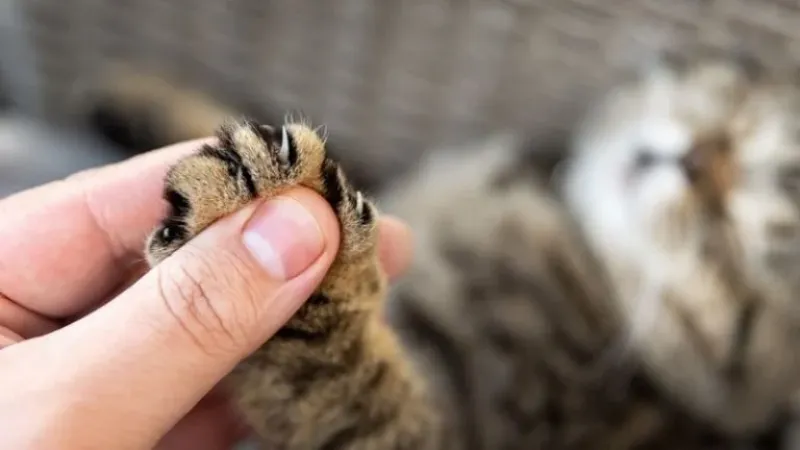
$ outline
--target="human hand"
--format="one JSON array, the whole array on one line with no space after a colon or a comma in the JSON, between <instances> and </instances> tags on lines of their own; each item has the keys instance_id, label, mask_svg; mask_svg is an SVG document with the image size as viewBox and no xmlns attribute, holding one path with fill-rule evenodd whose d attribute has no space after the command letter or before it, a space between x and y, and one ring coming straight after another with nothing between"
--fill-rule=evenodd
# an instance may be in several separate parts
<instances>
[{"instance_id":1,"label":"human hand","mask_svg":"<svg viewBox=\"0 0 800 450\"><path fill-rule=\"evenodd\" d=\"M256 203L217 222L149 273L141 253L145 238L165 212L161 198L162 180L169 164L199 145L195 141L156 151L116 165L90 171L0 200L0 425L0 448L51 449L169 449L218 450L231 448L247 431L230 411L223 390L214 387L242 359L274 334L317 286L332 261L340 242L336 218L323 199L308 189L298 188L285 193L315 219L319 229L312 228L291 246L285 268L296 275L286 280L273 279L260 268L241 242L241 232L262 209ZM379 256L390 278L404 270L410 257L409 233L402 223L385 217L380 222Z\"/></svg>"}]
</instances>

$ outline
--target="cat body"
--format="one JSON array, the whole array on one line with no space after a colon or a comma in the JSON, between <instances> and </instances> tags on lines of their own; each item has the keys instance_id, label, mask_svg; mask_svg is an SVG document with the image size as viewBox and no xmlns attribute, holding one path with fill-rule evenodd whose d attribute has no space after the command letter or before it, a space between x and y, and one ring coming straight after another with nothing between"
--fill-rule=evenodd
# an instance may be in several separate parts
<instances>
[{"instance_id":1,"label":"cat body","mask_svg":"<svg viewBox=\"0 0 800 450\"><path fill-rule=\"evenodd\" d=\"M391 193L396 202L381 202L388 210L406 218L423 238L417 249L417 263L400 296L416 312L441 336L462 335L466 323L477 322L472 348L486 347L482 369L506 360L505 376L524 361L528 368L506 385L505 398L520 399L524 379L539 390L538 405L556 388L534 376L536 360L559 386L571 379L583 394L554 396L575 401L572 411L558 407L559 426L598 404L597 415L584 421L598 427L615 410L608 397L644 401L643 385L659 393L632 415L640 434L628 433L629 444L649 434L656 439L640 448L657 448L656 442L670 442L669 448L705 448L717 439L705 434L698 443L671 441L676 436L686 437L684 425L672 426L674 406L702 429L731 437L765 429L779 417L796 385L797 253L798 200L795 175L798 165L798 89L792 81L754 61L721 54L683 55L658 61L604 97L562 146L537 143L526 152L519 143L495 141L472 153L440 154L422 175ZM476 409L498 415L498 435L506 436L511 415L503 413L501 389L486 380L492 376L474 374L481 388L495 391L476 395L490 402ZM581 448L625 448L587 432ZM530 414L527 430L547 431L547 421ZM526 342L531 345L526 354L498 357ZM540 448L563 448L565 442L551 437ZM492 334L507 335L499 343L490 344ZM567 262L552 257L561 253L573 257ZM576 271L577 276L565 276L565 267ZM476 419L483 430L490 420Z\"/></svg>"},{"instance_id":2,"label":"cat body","mask_svg":"<svg viewBox=\"0 0 800 450\"><path fill-rule=\"evenodd\" d=\"M386 190L378 203L410 223L417 239L412 270L393 288L387 288L375 256L375 208L326 154L324 139L302 122L271 126L248 121L231 122L220 130L218 142L179 162L167 176L165 195L173 209L148 243L149 260L155 265L216 219L257 198L268 197L299 183L325 196L341 220L343 241L339 256L319 290L278 334L236 368L227 381L247 421L272 449L679 449L782 448L781 429L800 381L798 278L800 267L800 152L797 114L800 102L796 85L754 65L727 57L707 55L699 58L661 59L605 96L566 140L544 144L499 137L469 151L439 152L416 173ZM386 306L390 323L380 319Z\"/></svg>"}]
</instances>

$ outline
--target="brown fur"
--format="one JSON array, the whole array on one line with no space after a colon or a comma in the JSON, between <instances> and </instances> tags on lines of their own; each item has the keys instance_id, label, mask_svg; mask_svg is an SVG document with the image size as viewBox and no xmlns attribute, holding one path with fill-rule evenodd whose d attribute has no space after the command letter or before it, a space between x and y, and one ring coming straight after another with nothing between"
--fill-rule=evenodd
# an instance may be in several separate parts
<instances>
[{"instance_id":1,"label":"brown fur","mask_svg":"<svg viewBox=\"0 0 800 450\"><path fill-rule=\"evenodd\" d=\"M339 167L326 156L324 141L305 124L287 124L297 159L292 163L281 162L279 129L240 120L223 127L217 144L179 162L168 174L165 195L174 209L148 243L148 255L153 265L173 252L210 223L257 197L268 197L299 183L324 194L342 221L343 243L338 257L318 291L276 336L234 370L229 378L242 412L270 449L556 449L776 449L792 395L800 385L797 305L783 294L796 292L800 250L795 241L800 215L785 214L787 205L800 206L800 169L794 134L781 127L775 139L753 144L751 137L787 112L781 83L729 60L713 59L671 62L614 91L576 132L572 144L538 145L526 152L513 140L437 156L415 176L387 192L384 205L411 223L417 236L415 265L389 296L391 328L380 319L387 288L375 257L375 208L352 189ZM680 174L681 188L674 198L653 202L645 191L643 221L632 228L607 228L616 201L633 202L636 183L622 196L607 186L621 175L603 170L606 156L622 151L640 183L653 182L647 174L661 169ZM654 111L681 126L647 132L645 142L608 139L608 130L626 133L653 108L641 100L653 89L666 94L672 109ZM635 313L651 265L673 277L655 285L661 306L651 323ZM758 223L747 222L730 198L765 188L752 175L776 189L773 196L746 205ZM689 134L677 157L661 147L676 135ZM651 145L656 159L633 158ZM630 249L625 241L643 237L646 246ZM671 253L678 248L690 256L690 264ZM766 165L749 162L770 151ZM767 246L756 246L761 230Z\"/></svg>"},{"instance_id":2,"label":"brown fur","mask_svg":"<svg viewBox=\"0 0 800 450\"><path fill-rule=\"evenodd\" d=\"M154 266L218 218L244 206L255 197L271 197L291 186L304 185L324 195L338 214L342 229L341 249L318 291L270 341L243 362L228 378L241 411L264 441L285 449L337 448L366 449L379 448L405 448L419 450L438 448L437 416L427 402L423 380L410 368L402 347L382 319L382 303L387 285L376 258L376 210L372 204L350 186L338 165L326 157L323 139L303 123L284 124L292 143L288 163L277 157L282 137L279 129L244 120L225 124L219 135L219 145L204 147L199 153L181 160L168 172L166 197L174 208L162 227L153 233L147 247L148 260Z\"/></svg>"},{"instance_id":3,"label":"brown fur","mask_svg":"<svg viewBox=\"0 0 800 450\"><path fill-rule=\"evenodd\" d=\"M798 385L797 284L795 274L800 261L796 238L798 190L782 176L800 163L796 126L798 88L788 77L718 54L658 62L603 97L573 134L555 142L536 142L526 149L514 137L491 140L474 149L439 150L417 175L391 189L382 201L383 208L408 220L418 238L414 268L398 287L392 305L397 324L434 380L451 403L446 410L460 411L461 433L489 448L777 448L777 431ZM609 231L608 218L638 210L636 185L661 170L682 177L677 200L648 198L641 216L627 219L626 228ZM614 191L627 174L615 172L619 156L654 152L634 175L642 179ZM661 273L674 275L658 287L659 307L649 306L648 297L638 295L649 283L645 269L652 255ZM738 195L761 195L769 193L743 211L733 200ZM678 131L649 128L639 136L637 126L662 125L661 119L678 123ZM646 248L625 248L639 233L658 244ZM784 251L784 273L768 266L778 246ZM658 147L684 131L689 137L676 149ZM637 305L656 309L649 319L636 314ZM678 248L693 256L690 264L673 253ZM773 232L776 222L786 225L786 237ZM653 91L664 104L646 103Z\"/></svg>"}]
</instances>

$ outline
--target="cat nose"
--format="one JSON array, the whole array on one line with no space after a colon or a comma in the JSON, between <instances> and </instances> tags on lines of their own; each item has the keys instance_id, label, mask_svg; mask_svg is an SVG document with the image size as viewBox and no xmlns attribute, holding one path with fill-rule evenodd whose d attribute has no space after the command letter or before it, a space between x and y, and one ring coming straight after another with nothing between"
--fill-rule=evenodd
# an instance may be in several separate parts
<instances>
[{"instance_id":1,"label":"cat nose","mask_svg":"<svg viewBox=\"0 0 800 450\"><path fill-rule=\"evenodd\" d=\"M700 149L693 148L679 159L679 163L688 180L692 183L694 183L698 181L706 169L707 164L706 160L708 159Z\"/></svg>"},{"instance_id":2,"label":"cat nose","mask_svg":"<svg viewBox=\"0 0 800 450\"><path fill-rule=\"evenodd\" d=\"M697 182L702 178L706 176L713 176L712 172L715 170L715 166L727 158L730 144L726 136L722 135L712 135L697 139L687 153L680 157L679 163L688 180L693 183Z\"/></svg>"}]
</instances>

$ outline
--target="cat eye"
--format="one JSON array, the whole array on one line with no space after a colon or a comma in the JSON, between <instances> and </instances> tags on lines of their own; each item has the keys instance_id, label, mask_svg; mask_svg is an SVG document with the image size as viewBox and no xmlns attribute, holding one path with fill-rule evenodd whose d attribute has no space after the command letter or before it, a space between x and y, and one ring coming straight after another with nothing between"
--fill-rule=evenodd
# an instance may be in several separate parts
<instances>
[{"instance_id":1,"label":"cat eye","mask_svg":"<svg viewBox=\"0 0 800 450\"><path fill-rule=\"evenodd\" d=\"M637 170L644 170L653 166L658 162L658 158L652 150L648 148L642 148L638 150L634 164L634 168Z\"/></svg>"}]
</instances>

